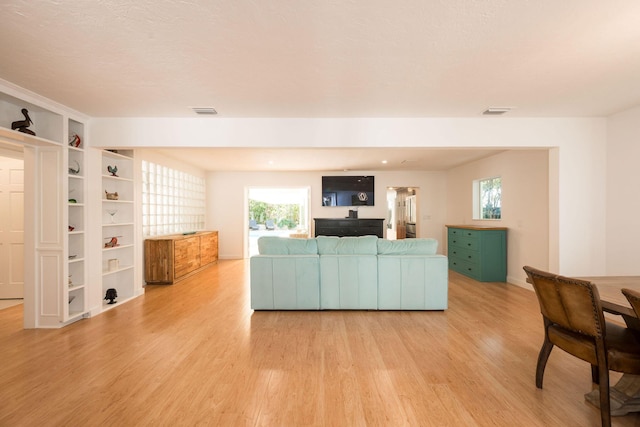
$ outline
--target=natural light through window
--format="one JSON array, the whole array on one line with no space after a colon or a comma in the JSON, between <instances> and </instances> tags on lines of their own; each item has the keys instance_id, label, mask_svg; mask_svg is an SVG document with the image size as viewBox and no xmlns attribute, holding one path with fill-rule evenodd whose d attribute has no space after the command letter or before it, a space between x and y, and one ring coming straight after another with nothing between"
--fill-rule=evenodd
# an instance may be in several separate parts
<instances>
[{"instance_id":1,"label":"natural light through window","mask_svg":"<svg viewBox=\"0 0 640 427\"><path fill-rule=\"evenodd\" d=\"M143 231L144 236L151 236L196 231L204 229L205 215L205 183L204 179L187 173L149 162L142 161L142 209Z\"/></svg>"},{"instance_id":2,"label":"natural light through window","mask_svg":"<svg viewBox=\"0 0 640 427\"><path fill-rule=\"evenodd\" d=\"M473 183L473 190L474 206L473 219L501 219L501 177L492 177L490 178L475 180Z\"/></svg>"}]
</instances>

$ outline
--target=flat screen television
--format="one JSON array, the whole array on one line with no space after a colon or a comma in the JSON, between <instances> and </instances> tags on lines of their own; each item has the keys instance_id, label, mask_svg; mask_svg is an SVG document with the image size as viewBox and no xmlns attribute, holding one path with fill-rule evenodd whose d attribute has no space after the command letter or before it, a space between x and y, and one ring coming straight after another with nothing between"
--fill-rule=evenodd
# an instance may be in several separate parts
<instances>
[{"instance_id":1,"label":"flat screen television","mask_svg":"<svg viewBox=\"0 0 640 427\"><path fill-rule=\"evenodd\" d=\"M374 206L374 176L322 176L322 206Z\"/></svg>"}]
</instances>

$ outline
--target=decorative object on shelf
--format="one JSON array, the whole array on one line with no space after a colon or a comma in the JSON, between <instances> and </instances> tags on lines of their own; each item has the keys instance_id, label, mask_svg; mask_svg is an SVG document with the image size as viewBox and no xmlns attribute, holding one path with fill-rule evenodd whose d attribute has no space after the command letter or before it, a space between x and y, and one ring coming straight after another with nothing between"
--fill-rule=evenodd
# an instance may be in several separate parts
<instances>
[{"instance_id":1,"label":"decorative object on shelf","mask_svg":"<svg viewBox=\"0 0 640 427\"><path fill-rule=\"evenodd\" d=\"M117 290L114 288L111 288L107 289L104 299L109 301L108 304L113 304L117 302L117 301L114 300L118 297Z\"/></svg>"},{"instance_id":2,"label":"decorative object on shelf","mask_svg":"<svg viewBox=\"0 0 640 427\"><path fill-rule=\"evenodd\" d=\"M71 198L67 200L69 201L68 202L73 204L77 203L77 200L72 198Z\"/></svg>"},{"instance_id":3,"label":"decorative object on shelf","mask_svg":"<svg viewBox=\"0 0 640 427\"><path fill-rule=\"evenodd\" d=\"M72 260L76 258L78 256L76 255L69 255L68 258L70 260Z\"/></svg>"},{"instance_id":4,"label":"decorative object on shelf","mask_svg":"<svg viewBox=\"0 0 640 427\"><path fill-rule=\"evenodd\" d=\"M35 136L37 133L27 128L33 123L26 108L23 108L21 111L25 118L25 120L17 121L12 122L11 129L14 130Z\"/></svg>"},{"instance_id":5,"label":"decorative object on shelf","mask_svg":"<svg viewBox=\"0 0 640 427\"><path fill-rule=\"evenodd\" d=\"M69 304L71 304L71 302L77 297L75 296L71 296L70 294L68 301Z\"/></svg>"},{"instance_id":6,"label":"decorative object on shelf","mask_svg":"<svg viewBox=\"0 0 640 427\"><path fill-rule=\"evenodd\" d=\"M111 223L114 224L115 224L114 215L119 211L116 209L107 209L107 213L111 216Z\"/></svg>"},{"instance_id":7,"label":"decorative object on shelf","mask_svg":"<svg viewBox=\"0 0 640 427\"><path fill-rule=\"evenodd\" d=\"M69 136L69 140L68 142L69 146L71 146L77 148L80 146L81 142L81 138L75 133L74 133Z\"/></svg>"},{"instance_id":8,"label":"decorative object on shelf","mask_svg":"<svg viewBox=\"0 0 640 427\"><path fill-rule=\"evenodd\" d=\"M119 197L118 192L116 192L110 193L105 190L106 198L108 200L118 200Z\"/></svg>"},{"instance_id":9,"label":"decorative object on shelf","mask_svg":"<svg viewBox=\"0 0 640 427\"><path fill-rule=\"evenodd\" d=\"M119 246L118 239L119 236L115 236L105 238L109 240L104 246L106 248L111 248Z\"/></svg>"},{"instance_id":10,"label":"decorative object on shelf","mask_svg":"<svg viewBox=\"0 0 640 427\"><path fill-rule=\"evenodd\" d=\"M68 226L68 231L71 232L75 229L75 227L71 225Z\"/></svg>"},{"instance_id":11,"label":"decorative object on shelf","mask_svg":"<svg viewBox=\"0 0 640 427\"><path fill-rule=\"evenodd\" d=\"M73 286L72 277L72 275L69 275L68 278L68 286L71 287Z\"/></svg>"},{"instance_id":12,"label":"decorative object on shelf","mask_svg":"<svg viewBox=\"0 0 640 427\"><path fill-rule=\"evenodd\" d=\"M74 159L75 167L76 168L72 168L71 165L68 169L69 174L74 175L76 175L80 173L80 165L78 161Z\"/></svg>"},{"instance_id":13,"label":"decorative object on shelf","mask_svg":"<svg viewBox=\"0 0 640 427\"><path fill-rule=\"evenodd\" d=\"M118 177L117 172L118 170L117 165L112 166L108 165L107 168L108 172L114 177Z\"/></svg>"},{"instance_id":14,"label":"decorative object on shelf","mask_svg":"<svg viewBox=\"0 0 640 427\"><path fill-rule=\"evenodd\" d=\"M114 271L118 270L119 266L119 260L116 258L112 259L109 259L108 262L108 267L109 271Z\"/></svg>"}]
</instances>

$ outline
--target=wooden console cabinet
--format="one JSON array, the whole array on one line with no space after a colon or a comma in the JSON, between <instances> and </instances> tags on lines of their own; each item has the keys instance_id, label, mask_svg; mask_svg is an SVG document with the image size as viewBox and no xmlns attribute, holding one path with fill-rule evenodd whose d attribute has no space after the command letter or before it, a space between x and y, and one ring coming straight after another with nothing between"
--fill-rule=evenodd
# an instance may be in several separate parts
<instances>
[{"instance_id":1,"label":"wooden console cabinet","mask_svg":"<svg viewBox=\"0 0 640 427\"><path fill-rule=\"evenodd\" d=\"M172 235L146 239L144 244L145 272L145 281L149 284L171 284L210 265L218 259L218 231L206 231L188 235Z\"/></svg>"}]
</instances>

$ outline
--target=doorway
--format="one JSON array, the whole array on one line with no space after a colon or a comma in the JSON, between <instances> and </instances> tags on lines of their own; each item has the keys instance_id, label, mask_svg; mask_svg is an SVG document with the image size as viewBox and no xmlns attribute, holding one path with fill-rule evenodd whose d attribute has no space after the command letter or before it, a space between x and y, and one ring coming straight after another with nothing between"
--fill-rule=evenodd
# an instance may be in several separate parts
<instances>
[{"instance_id":1,"label":"doorway","mask_svg":"<svg viewBox=\"0 0 640 427\"><path fill-rule=\"evenodd\" d=\"M418 188L414 187L387 187L387 239L392 240L418 237L418 224L417 220L418 208Z\"/></svg>"},{"instance_id":2,"label":"doorway","mask_svg":"<svg viewBox=\"0 0 640 427\"><path fill-rule=\"evenodd\" d=\"M22 152L0 149L0 301L12 301L19 304L24 297L24 162ZM10 302L3 302L3 306L7 306Z\"/></svg>"},{"instance_id":3,"label":"doorway","mask_svg":"<svg viewBox=\"0 0 640 427\"><path fill-rule=\"evenodd\" d=\"M246 191L246 207L245 212L247 236L245 253L247 257L258 254L257 241L259 237L267 235L285 237L304 237L309 235L310 227L310 187L248 187Z\"/></svg>"}]
</instances>

